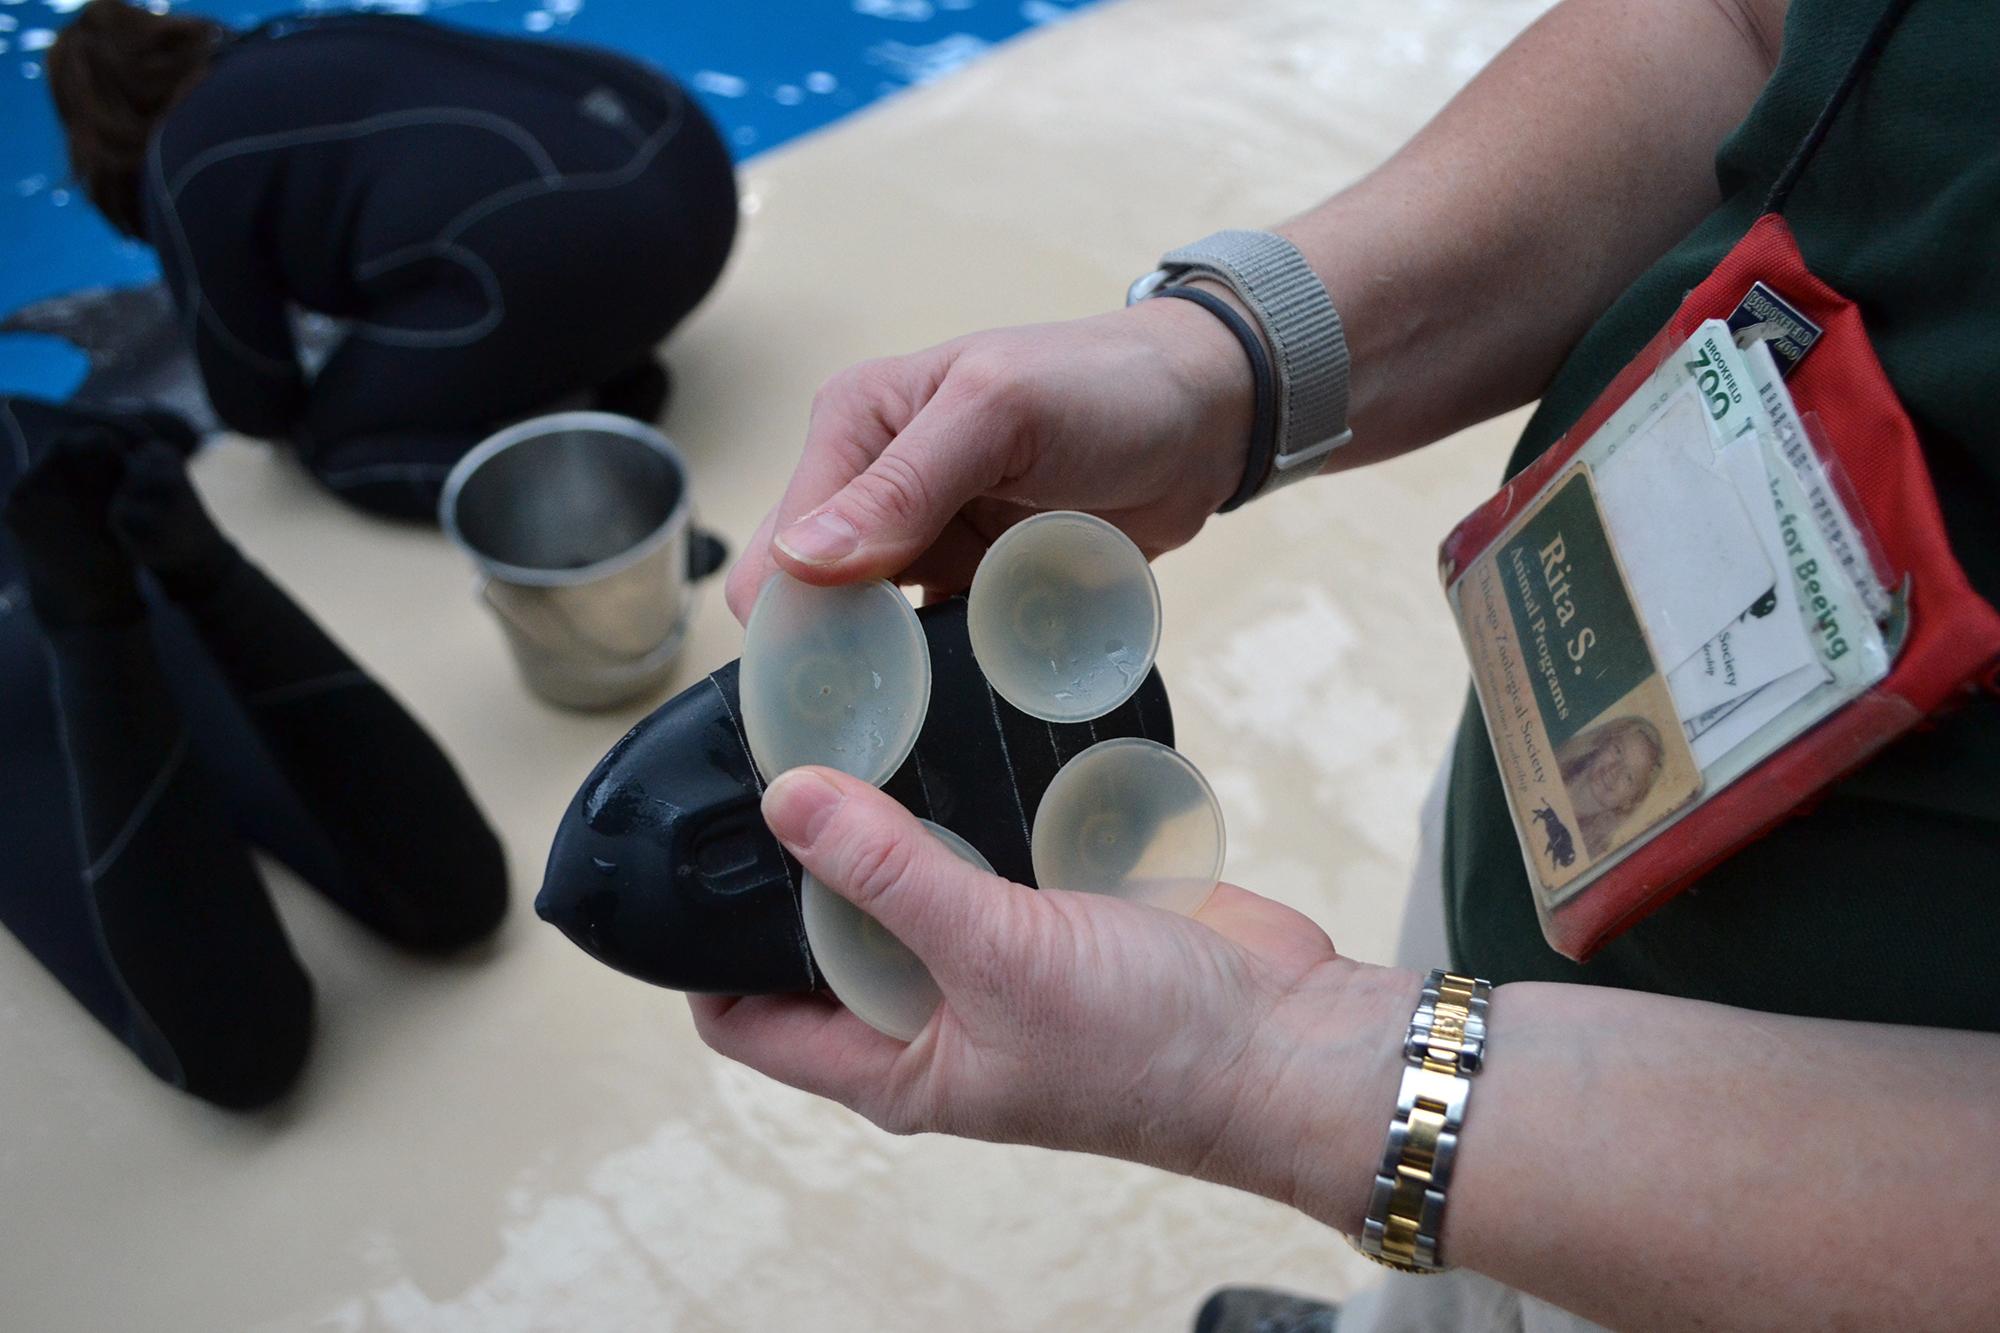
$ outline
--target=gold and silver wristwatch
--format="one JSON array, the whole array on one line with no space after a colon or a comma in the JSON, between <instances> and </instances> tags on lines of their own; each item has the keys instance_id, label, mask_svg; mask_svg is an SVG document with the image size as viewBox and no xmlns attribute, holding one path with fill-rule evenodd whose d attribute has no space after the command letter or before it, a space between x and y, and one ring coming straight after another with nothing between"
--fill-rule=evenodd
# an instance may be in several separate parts
<instances>
[{"instance_id":1,"label":"gold and silver wristwatch","mask_svg":"<svg viewBox=\"0 0 2000 1333\"><path fill-rule=\"evenodd\" d=\"M1434 969L1428 976L1404 1041L1405 1062L1396 1105L1357 1249L1370 1259L1406 1273L1429 1274L1447 1270L1439 1256L1439 1243L1450 1178L1473 1075L1479 1071L1483 1060L1491 983Z\"/></svg>"}]
</instances>

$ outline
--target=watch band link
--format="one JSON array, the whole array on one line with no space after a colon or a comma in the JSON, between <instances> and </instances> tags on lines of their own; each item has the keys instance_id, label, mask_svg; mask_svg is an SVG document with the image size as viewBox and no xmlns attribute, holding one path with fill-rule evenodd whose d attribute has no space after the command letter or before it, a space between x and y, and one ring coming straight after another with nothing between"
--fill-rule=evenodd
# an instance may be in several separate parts
<instances>
[{"instance_id":1,"label":"watch band link","mask_svg":"<svg viewBox=\"0 0 2000 1333\"><path fill-rule=\"evenodd\" d=\"M1439 1256L1439 1240L1449 1184L1473 1075L1483 1062L1490 983L1438 970L1428 976L1404 1042L1405 1063L1396 1106L1358 1247L1364 1255L1402 1271L1421 1274L1445 1271Z\"/></svg>"},{"instance_id":2,"label":"watch band link","mask_svg":"<svg viewBox=\"0 0 2000 1333\"><path fill-rule=\"evenodd\" d=\"M1460 976L1437 969L1428 976L1405 1041L1405 1059L1448 1073L1477 1074L1483 1058L1490 984L1477 979Z\"/></svg>"}]
</instances>

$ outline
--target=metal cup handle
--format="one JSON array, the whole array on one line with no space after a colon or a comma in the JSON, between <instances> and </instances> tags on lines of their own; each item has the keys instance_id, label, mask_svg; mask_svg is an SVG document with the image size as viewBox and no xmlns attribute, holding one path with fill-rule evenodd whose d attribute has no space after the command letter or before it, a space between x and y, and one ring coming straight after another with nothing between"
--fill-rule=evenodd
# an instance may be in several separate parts
<instances>
[{"instance_id":1,"label":"metal cup handle","mask_svg":"<svg viewBox=\"0 0 2000 1333\"><path fill-rule=\"evenodd\" d=\"M692 584L705 579L720 569L727 561L730 553L728 545L722 537L699 526L691 518L687 534L687 579Z\"/></svg>"},{"instance_id":2,"label":"metal cup handle","mask_svg":"<svg viewBox=\"0 0 2000 1333\"><path fill-rule=\"evenodd\" d=\"M704 581L724 566L729 558L729 547L722 537L699 526L691 510L686 534L685 567L686 588L682 626L691 626L702 601Z\"/></svg>"}]
</instances>

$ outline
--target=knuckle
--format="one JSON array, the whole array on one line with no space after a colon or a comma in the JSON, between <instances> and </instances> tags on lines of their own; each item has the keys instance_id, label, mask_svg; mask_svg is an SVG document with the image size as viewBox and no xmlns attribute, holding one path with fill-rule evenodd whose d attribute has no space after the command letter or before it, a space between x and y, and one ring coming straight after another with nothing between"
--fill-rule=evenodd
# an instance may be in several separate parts
<instances>
[{"instance_id":1,"label":"knuckle","mask_svg":"<svg viewBox=\"0 0 2000 1333\"><path fill-rule=\"evenodd\" d=\"M826 411L838 410L860 397L860 367L848 367L824 380L814 394L810 409L812 416L816 418Z\"/></svg>"},{"instance_id":2,"label":"knuckle","mask_svg":"<svg viewBox=\"0 0 2000 1333\"><path fill-rule=\"evenodd\" d=\"M876 460L855 484L860 497L878 518L897 524L908 524L921 521L931 510L931 485L919 469L907 459L892 453L885 453Z\"/></svg>"},{"instance_id":3,"label":"knuckle","mask_svg":"<svg viewBox=\"0 0 2000 1333\"><path fill-rule=\"evenodd\" d=\"M954 364L952 377L958 391L971 401L984 414L1012 418L1025 415L1033 396L1033 385L1014 367L1006 362L979 356L966 356Z\"/></svg>"},{"instance_id":4,"label":"knuckle","mask_svg":"<svg viewBox=\"0 0 2000 1333\"><path fill-rule=\"evenodd\" d=\"M849 411L874 407L897 394L899 381L895 358L878 358L851 365L827 378L814 394L811 409L815 417L826 411Z\"/></svg>"},{"instance_id":5,"label":"knuckle","mask_svg":"<svg viewBox=\"0 0 2000 1333\"><path fill-rule=\"evenodd\" d=\"M882 357L861 361L849 369L848 378L851 391L861 398L874 402L900 397L905 377L902 358Z\"/></svg>"},{"instance_id":6,"label":"knuckle","mask_svg":"<svg viewBox=\"0 0 2000 1333\"><path fill-rule=\"evenodd\" d=\"M869 829L855 839L845 858L846 883L862 903L872 902L893 889L905 878L911 862L910 852L904 842L883 830Z\"/></svg>"}]
</instances>

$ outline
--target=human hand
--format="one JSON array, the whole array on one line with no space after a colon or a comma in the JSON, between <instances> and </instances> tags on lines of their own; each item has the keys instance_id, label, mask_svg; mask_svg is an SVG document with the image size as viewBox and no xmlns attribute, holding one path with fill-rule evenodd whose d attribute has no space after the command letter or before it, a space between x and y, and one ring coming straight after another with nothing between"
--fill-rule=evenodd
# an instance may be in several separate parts
<instances>
[{"instance_id":1,"label":"human hand","mask_svg":"<svg viewBox=\"0 0 2000 1333\"><path fill-rule=\"evenodd\" d=\"M744 621L768 575L780 568L807 582L830 585L881 576L943 594L965 589L984 549L1006 528L1039 509L1084 509L1115 523L1151 557L1188 541L1240 482L1248 447L1253 389L1248 364L1232 334L1208 312L1180 300L1155 300L1090 319L977 333L912 355L862 363L832 378L816 396L803 454L782 498L751 540L726 583L730 609Z\"/></svg>"},{"instance_id":2,"label":"human hand","mask_svg":"<svg viewBox=\"0 0 2000 1333\"><path fill-rule=\"evenodd\" d=\"M928 1026L908 1045L876 1032L825 996L690 997L698 1029L710 1046L783 1082L841 1102L895 1133L937 1132L1116 1156L1266 1194L1353 1230L1365 1205L1386 1107L1393 1105L1402 1030L1417 991L1414 976L1343 960L1320 928L1287 907L1224 883L1192 918L1098 895L1028 889L962 863L891 798L847 775L813 767L784 773L766 792L763 812L774 833L820 881L873 916L926 963L944 997Z\"/></svg>"}]
</instances>

